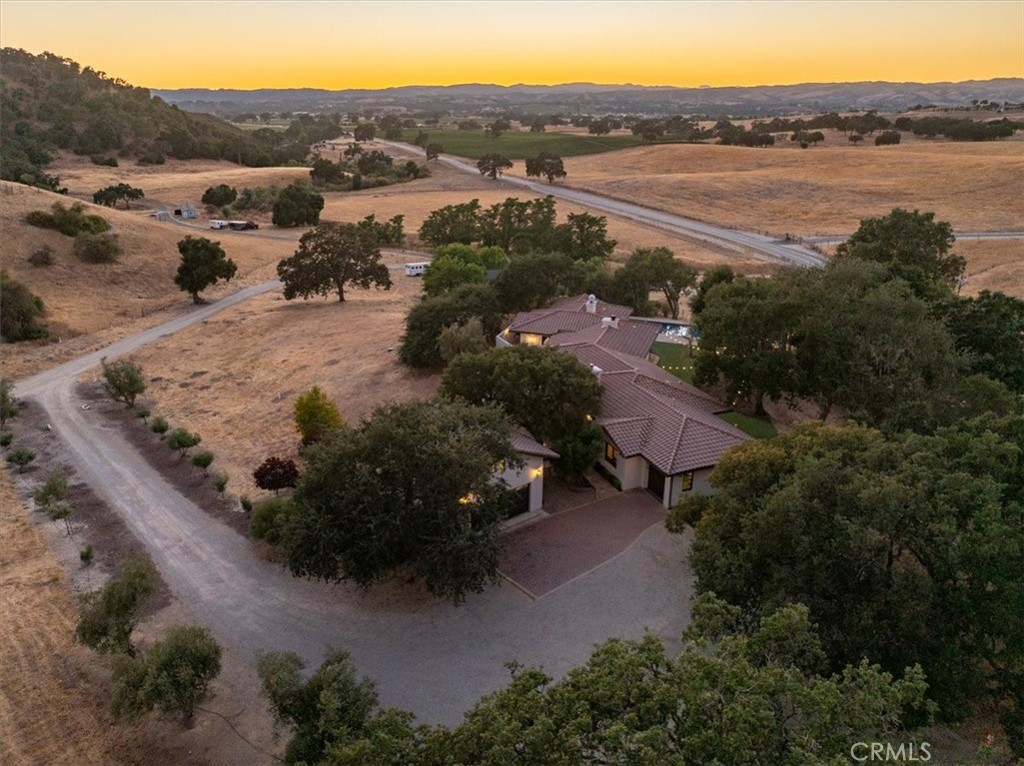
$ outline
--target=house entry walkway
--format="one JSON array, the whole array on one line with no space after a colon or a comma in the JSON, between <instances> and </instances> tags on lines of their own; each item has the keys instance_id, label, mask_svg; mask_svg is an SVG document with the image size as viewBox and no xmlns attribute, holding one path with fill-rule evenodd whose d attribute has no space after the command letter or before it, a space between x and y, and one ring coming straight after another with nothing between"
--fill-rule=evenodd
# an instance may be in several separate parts
<instances>
[{"instance_id":1,"label":"house entry walkway","mask_svg":"<svg viewBox=\"0 0 1024 766\"><path fill-rule=\"evenodd\" d=\"M503 577L533 598L540 598L574 579L595 569L624 551L649 528L665 520L665 510L658 501L645 490L634 490L620 493L552 516L508 534L499 569Z\"/></svg>"}]
</instances>

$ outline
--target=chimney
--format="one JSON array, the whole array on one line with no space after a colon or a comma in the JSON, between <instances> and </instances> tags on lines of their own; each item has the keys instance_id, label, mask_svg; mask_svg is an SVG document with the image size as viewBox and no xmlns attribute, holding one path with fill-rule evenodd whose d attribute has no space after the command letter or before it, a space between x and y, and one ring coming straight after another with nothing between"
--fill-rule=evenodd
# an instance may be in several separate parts
<instances>
[{"instance_id":1,"label":"chimney","mask_svg":"<svg viewBox=\"0 0 1024 766\"><path fill-rule=\"evenodd\" d=\"M597 379L600 381L603 370L596 365L591 364L590 369Z\"/></svg>"},{"instance_id":2,"label":"chimney","mask_svg":"<svg viewBox=\"0 0 1024 766\"><path fill-rule=\"evenodd\" d=\"M586 312L592 314L596 313L597 303L597 299L594 294L590 294L587 299L586 304Z\"/></svg>"},{"instance_id":3,"label":"chimney","mask_svg":"<svg viewBox=\"0 0 1024 766\"><path fill-rule=\"evenodd\" d=\"M614 329L618 329L618 318L614 316L602 317L602 325L605 329L609 327Z\"/></svg>"}]
</instances>

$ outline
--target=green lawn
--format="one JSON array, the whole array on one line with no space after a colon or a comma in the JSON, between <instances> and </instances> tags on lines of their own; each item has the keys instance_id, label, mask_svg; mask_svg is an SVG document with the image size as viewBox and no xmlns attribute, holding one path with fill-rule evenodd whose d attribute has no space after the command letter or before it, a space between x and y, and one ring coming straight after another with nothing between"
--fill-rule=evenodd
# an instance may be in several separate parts
<instances>
[{"instance_id":1,"label":"green lawn","mask_svg":"<svg viewBox=\"0 0 1024 766\"><path fill-rule=\"evenodd\" d=\"M689 344L680 344L665 342L657 342L651 347L651 352L659 357L659 366L692 385L694 370Z\"/></svg>"},{"instance_id":2,"label":"green lawn","mask_svg":"<svg viewBox=\"0 0 1024 766\"><path fill-rule=\"evenodd\" d=\"M278 130L283 131L289 127L291 121L283 120L273 120L266 122L231 122L230 124L243 130L253 131L265 128L273 130Z\"/></svg>"},{"instance_id":3,"label":"green lawn","mask_svg":"<svg viewBox=\"0 0 1024 766\"><path fill-rule=\"evenodd\" d=\"M689 383L693 384L693 361L689 345L663 342L656 342L650 350L659 357L659 366L683 380ZM723 420L738 427L747 434L758 439L771 438L777 434L776 429L769 422L735 412L730 412L718 416Z\"/></svg>"},{"instance_id":4,"label":"green lawn","mask_svg":"<svg viewBox=\"0 0 1024 766\"><path fill-rule=\"evenodd\" d=\"M511 159L520 159L536 156L542 152L548 152L563 157L578 156L605 152L642 145L641 139L634 136L598 136L551 133L507 132L494 139L486 137L483 131L431 130L424 128L429 135L431 143L438 143L444 148L444 152L475 159L489 153L499 153ZM404 130L402 140L412 143L420 130Z\"/></svg>"},{"instance_id":5,"label":"green lawn","mask_svg":"<svg viewBox=\"0 0 1024 766\"><path fill-rule=\"evenodd\" d=\"M734 412L719 415L720 418L736 426L750 436L759 439L764 439L771 438L777 435L777 431L771 423L749 416Z\"/></svg>"}]
</instances>

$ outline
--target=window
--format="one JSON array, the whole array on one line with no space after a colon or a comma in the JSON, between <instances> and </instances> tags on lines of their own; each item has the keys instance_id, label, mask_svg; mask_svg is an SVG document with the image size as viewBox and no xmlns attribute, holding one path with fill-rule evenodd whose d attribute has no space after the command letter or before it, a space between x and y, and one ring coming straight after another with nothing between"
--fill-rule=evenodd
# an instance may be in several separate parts
<instances>
[{"instance_id":1,"label":"window","mask_svg":"<svg viewBox=\"0 0 1024 766\"><path fill-rule=\"evenodd\" d=\"M606 462L613 466L617 465L617 457L618 453L614 445L606 441L604 454L604 458Z\"/></svg>"},{"instance_id":2,"label":"window","mask_svg":"<svg viewBox=\"0 0 1024 766\"><path fill-rule=\"evenodd\" d=\"M681 491L688 491L692 490L693 484L693 472L691 471L679 475L681 487Z\"/></svg>"}]
</instances>

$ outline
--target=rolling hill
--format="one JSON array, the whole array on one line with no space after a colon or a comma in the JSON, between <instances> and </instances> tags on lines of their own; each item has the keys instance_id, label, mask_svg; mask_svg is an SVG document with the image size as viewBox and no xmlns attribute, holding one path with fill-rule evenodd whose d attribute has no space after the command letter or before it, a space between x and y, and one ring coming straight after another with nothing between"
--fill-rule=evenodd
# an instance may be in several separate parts
<instances>
[{"instance_id":1,"label":"rolling hill","mask_svg":"<svg viewBox=\"0 0 1024 766\"><path fill-rule=\"evenodd\" d=\"M293 133L265 130L245 132L211 115L188 113L143 89L48 52L37 56L18 49L3 48L0 55L0 177L57 191L60 180L45 172L56 150L66 150L93 157L97 163L113 164L119 159L131 159L142 163L161 164L165 157L223 159L250 166L269 166L304 159L309 149Z\"/></svg>"},{"instance_id":2,"label":"rolling hill","mask_svg":"<svg viewBox=\"0 0 1024 766\"><path fill-rule=\"evenodd\" d=\"M195 111L228 114L255 112L354 110L389 108L476 114L488 111L603 114L607 113L757 116L855 110L901 111L916 105L967 106L974 99L1004 104L1024 102L1024 78L1004 78L981 81L930 83L861 82L853 83L816 83L747 87L708 87L692 88L584 83L504 86L478 83L447 86L408 86L371 90L329 90L306 88L241 90L192 88L153 91L167 101Z\"/></svg>"}]
</instances>

